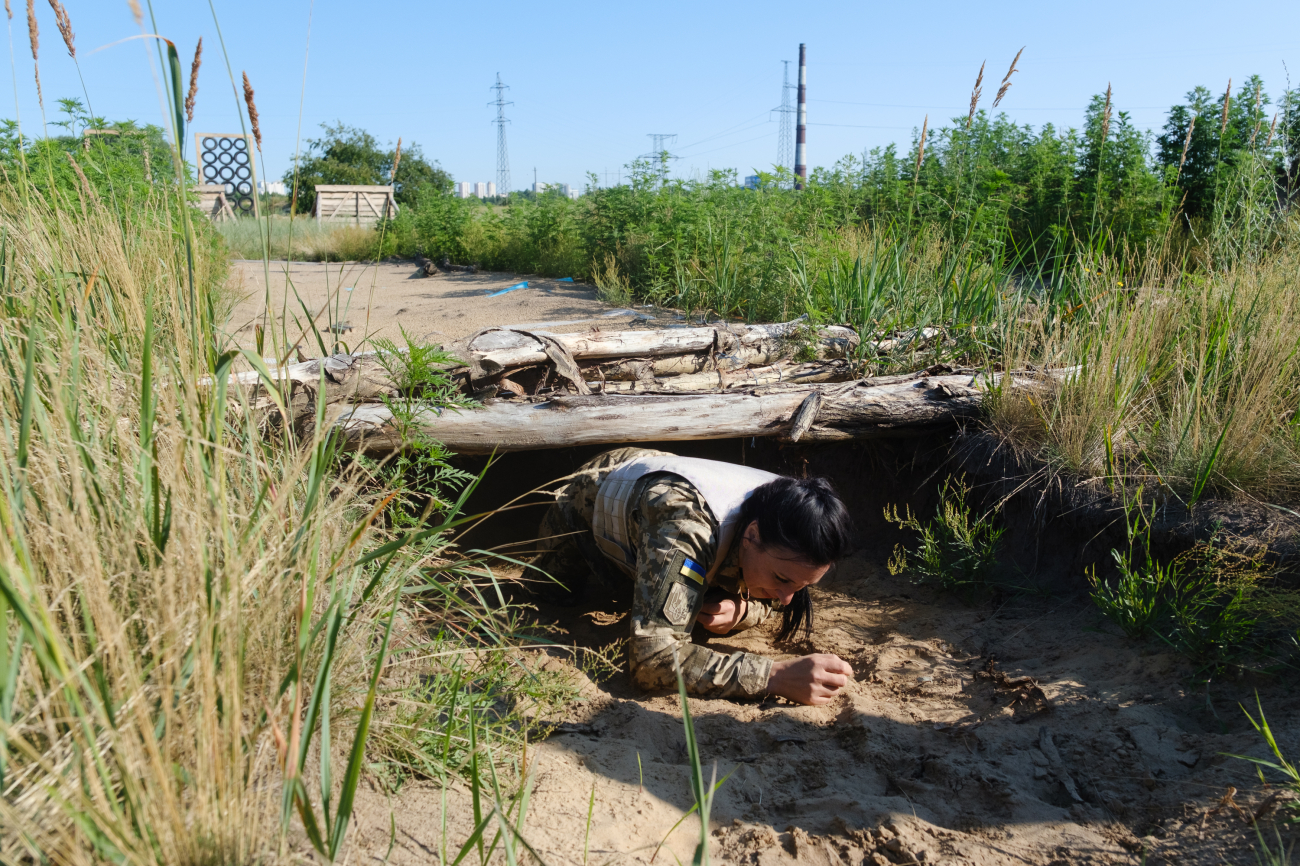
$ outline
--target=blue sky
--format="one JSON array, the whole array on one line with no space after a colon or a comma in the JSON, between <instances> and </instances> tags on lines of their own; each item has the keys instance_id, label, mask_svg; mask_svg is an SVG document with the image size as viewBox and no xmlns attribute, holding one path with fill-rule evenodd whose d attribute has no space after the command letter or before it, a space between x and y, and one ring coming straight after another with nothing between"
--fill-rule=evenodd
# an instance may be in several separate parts
<instances>
[{"instance_id":1,"label":"blue sky","mask_svg":"<svg viewBox=\"0 0 1300 866\"><path fill-rule=\"evenodd\" d=\"M1287 86L1285 63L1300 85L1300 3L1096 2L1087 3L727 3L668 0L659 3L369 2L290 0L213 0L235 77L246 69L256 90L264 139L265 176L279 177L291 163L298 141L318 134L320 123L340 120L367 129L384 142L416 141L460 181L494 180L496 152L490 89L498 72L509 87L509 148L514 189L539 180L581 185L588 170L614 181L623 165L650 148L649 132L676 133L674 173L686 177L715 168L769 168L776 158L782 60L796 60L799 42L809 44L809 165L829 165L845 154L894 142L907 143L928 113L932 125L964 112L979 64L986 59L985 108L1016 51L1025 46L1013 86L1000 108L1020 123L1078 125L1090 95L1114 86L1116 104L1144 128L1160 128L1169 106L1197 83L1218 91L1257 72L1276 99ZM96 114L162 124L155 51L146 40L137 39L91 51L138 33L125 0L67 0L86 89ZM176 42L186 65L199 35L205 47L194 130L239 131L236 103L207 1L154 0L158 31ZM56 119L58 97L84 95L76 68L65 52L47 0L36 0L41 31L40 70L49 120ZM41 125L22 0L11 0L17 14L9 26L18 110L29 134ZM0 117L16 115L11 97Z\"/></svg>"}]
</instances>

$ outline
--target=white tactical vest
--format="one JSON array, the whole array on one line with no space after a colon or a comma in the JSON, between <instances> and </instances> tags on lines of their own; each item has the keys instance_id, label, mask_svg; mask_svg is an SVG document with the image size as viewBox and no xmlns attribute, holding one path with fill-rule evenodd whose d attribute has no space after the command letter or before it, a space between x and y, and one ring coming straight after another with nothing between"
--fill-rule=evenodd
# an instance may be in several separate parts
<instances>
[{"instance_id":1,"label":"white tactical vest","mask_svg":"<svg viewBox=\"0 0 1300 866\"><path fill-rule=\"evenodd\" d=\"M673 456L648 456L630 461L611 471L598 489L593 518L593 531L596 543L606 557L625 569L635 569L635 554L631 547L627 530L627 512L633 489L640 478L649 473L669 472L684 478L698 490L719 524L719 544L706 580L710 581L724 559L735 534L741 506L754 490L780 476L761 470L712 460Z\"/></svg>"}]
</instances>

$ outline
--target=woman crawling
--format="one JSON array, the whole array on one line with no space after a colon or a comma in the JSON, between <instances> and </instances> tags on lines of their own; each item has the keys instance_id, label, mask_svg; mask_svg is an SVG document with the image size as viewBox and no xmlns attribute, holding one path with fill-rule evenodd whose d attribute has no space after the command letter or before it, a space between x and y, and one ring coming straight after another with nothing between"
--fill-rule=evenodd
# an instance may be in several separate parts
<instances>
[{"instance_id":1,"label":"woman crawling","mask_svg":"<svg viewBox=\"0 0 1300 866\"><path fill-rule=\"evenodd\" d=\"M635 582L628 656L631 676L644 689L675 687L677 656L688 692L699 696L737 698L777 695L813 706L831 701L848 683L853 671L836 655L818 653L783 662L746 652L723 654L689 642L694 623L716 634L730 634L760 625L778 608L783 621L777 639L811 633L813 614L809 591L851 548L850 521L845 507L824 479L792 479L748 467L635 448L608 451L581 467L545 514L541 527L543 551L533 564L559 582L572 600L580 596L590 572Z\"/></svg>"}]
</instances>

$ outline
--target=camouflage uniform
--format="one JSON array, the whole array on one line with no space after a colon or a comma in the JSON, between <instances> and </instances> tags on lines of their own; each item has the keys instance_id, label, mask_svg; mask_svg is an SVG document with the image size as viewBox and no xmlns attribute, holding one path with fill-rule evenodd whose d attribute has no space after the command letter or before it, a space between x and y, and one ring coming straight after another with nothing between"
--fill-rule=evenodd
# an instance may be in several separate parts
<instances>
[{"instance_id":1,"label":"camouflage uniform","mask_svg":"<svg viewBox=\"0 0 1300 866\"><path fill-rule=\"evenodd\" d=\"M545 514L540 531L544 551L533 564L563 583L569 593L580 594L591 571L611 580L633 578L635 585L628 656L632 679L646 690L675 687L674 647L681 664L687 690L694 695L730 698L756 697L765 694L772 662L761 656L740 651L727 655L690 643L690 632L706 596L679 574L684 557L695 561L706 575L712 568L718 545L719 523L693 484L670 472L652 472L637 480L628 509L628 534L636 554L635 574L604 556L595 544L591 525L600 484L614 468L637 457L666 454L645 449L624 448L606 452L582 466ZM739 536L708 584L711 594L725 593L739 599L747 594L738 561ZM749 629L763 622L772 612L768 603L750 598L746 615L733 631Z\"/></svg>"}]
</instances>

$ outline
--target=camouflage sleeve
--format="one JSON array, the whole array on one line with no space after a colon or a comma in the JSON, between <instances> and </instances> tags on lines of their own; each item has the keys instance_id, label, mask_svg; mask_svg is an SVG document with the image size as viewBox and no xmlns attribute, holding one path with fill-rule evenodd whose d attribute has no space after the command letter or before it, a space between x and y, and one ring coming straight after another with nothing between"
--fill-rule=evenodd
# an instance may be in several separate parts
<instances>
[{"instance_id":1,"label":"camouflage sleeve","mask_svg":"<svg viewBox=\"0 0 1300 866\"><path fill-rule=\"evenodd\" d=\"M732 633L748 630L765 622L772 612L772 606L766 601L751 598L747 600L747 607L746 614L738 624L732 629Z\"/></svg>"},{"instance_id":2,"label":"camouflage sleeve","mask_svg":"<svg viewBox=\"0 0 1300 866\"><path fill-rule=\"evenodd\" d=\"M738 652L727 655L690 643L690 631L705 597L705 576L711 567L716 544L717 525L695 488L680 478L649 475L644 491L636 498L631 515L632 542L638 551L628 664L634 682L646 689L672 688L676 685L674 655L679 659L688 693L707 697L744 698L765 695L772 661L754 654Z\"/></svg>"}]
</instances>

